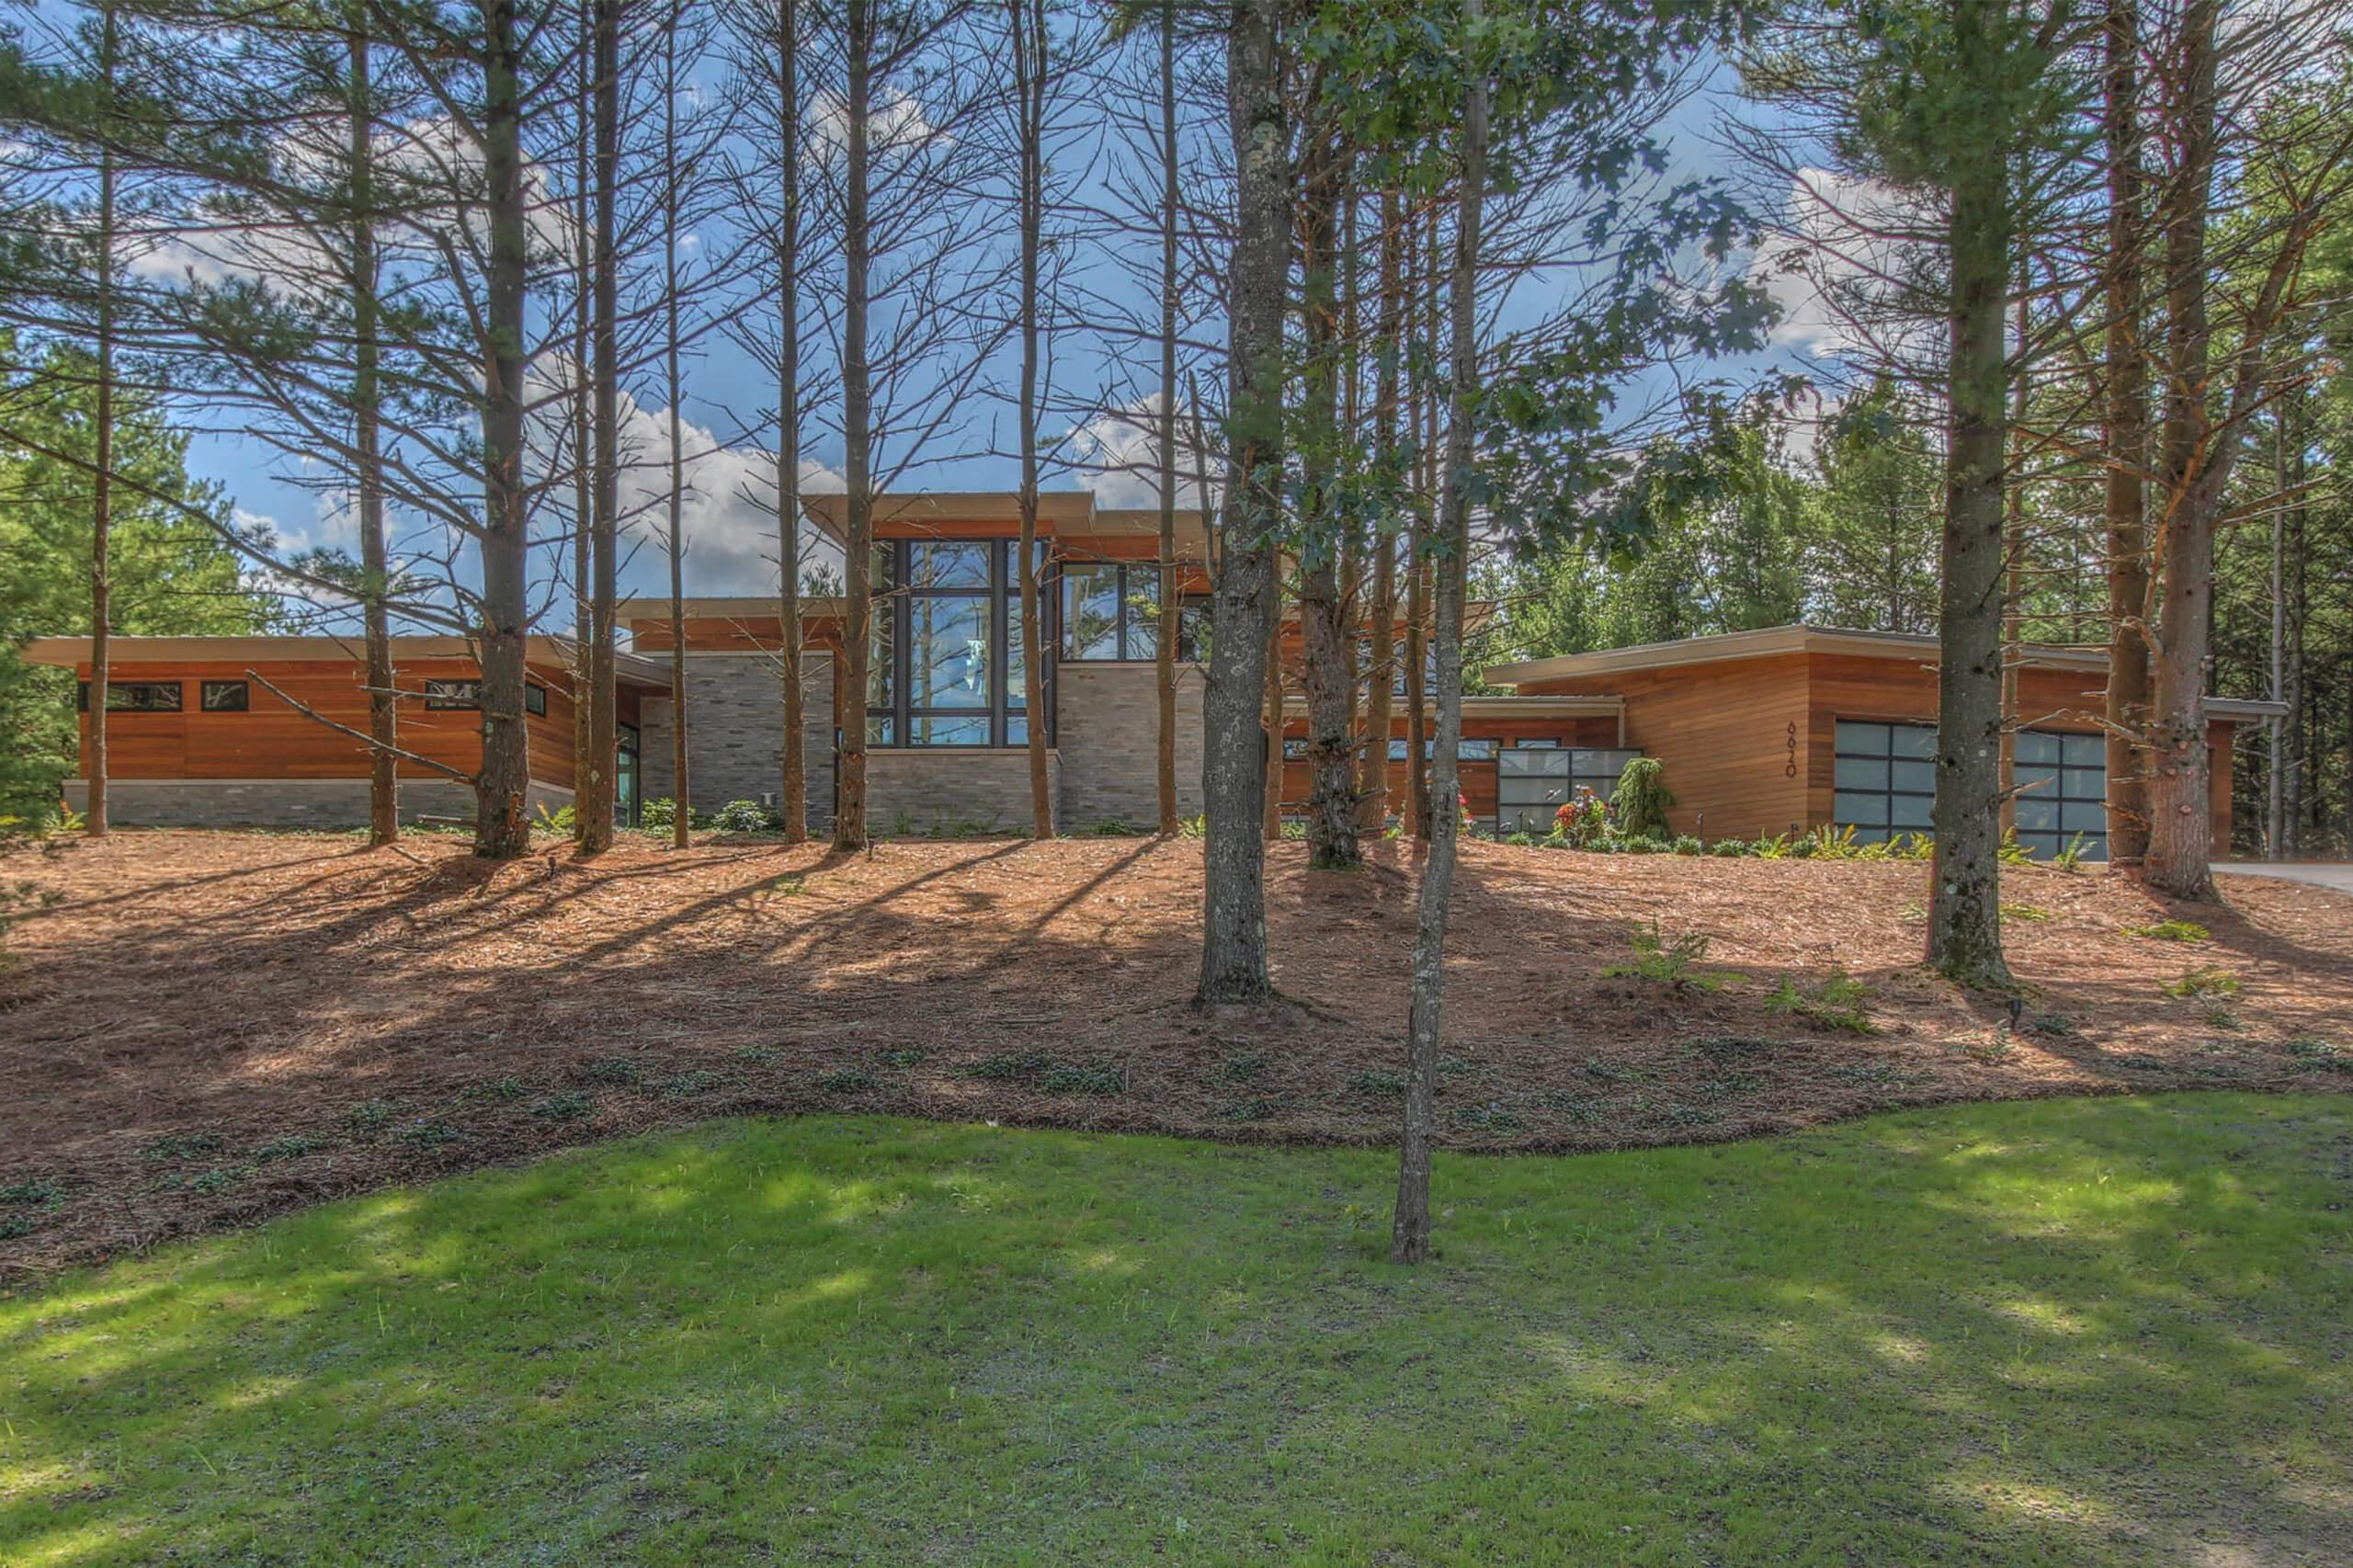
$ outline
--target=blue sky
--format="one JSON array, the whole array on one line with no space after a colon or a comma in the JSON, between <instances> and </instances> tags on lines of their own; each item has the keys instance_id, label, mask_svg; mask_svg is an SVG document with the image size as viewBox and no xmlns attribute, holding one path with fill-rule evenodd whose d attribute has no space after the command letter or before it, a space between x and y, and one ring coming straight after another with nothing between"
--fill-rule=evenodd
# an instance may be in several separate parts
<instances>
[{"instance_id":1,"label":"blue sky","mask_svg":"<svg viewBox=\"0 0 2353 1568\"><path fill-rule=\"evenodd\" d=\"M692 464L687 575L689 593L766 593L775 585L766 507L749 494L773 467L766 432L743 433L748 411L770 405L773 395L767 373L722 335L711 334L694 355L681 407ZM233 435L203 433L194 442L189 464L199 476L221 483L244 519L267 521L290 544L347 544L349 528L337 509L262 442ZM967 397L958 420L932 441L903 488L1006 489L1018 480L1016 461L978 449L1006 445L1009 411L997 398ZM1714 144L1717 121L1731 102L1730 71L1719 68L1670 120L1666 134L1676 176L1726 173L1726 155ZM1801 317L1766 354L1677 368L1683 377L1715 376L1744 382L1769 370L1802 367L1819 343ZM1057 346L1064 393L1088 394L1120 384L1102 347L1074 335ZM632 386L629 419L656 467L666 448L666 409L648 377ZM804 471L810 488L832 488L825 475L841 460L838 437L813 426L803 430ZM1050 483L1094 483L1108 504L1148 505L1149 486L1132 475L1064 473ZM657 550L635 548L624 574L624 593L666 592L666 563ZM1098 256L1088 271L1091 282L1115 302L1138 305L1135 290L1116 278L1112 258ZM1633 378L1624 390L1629 409L1670 392L1674 377L1664 369ZM1114 419L1085 430L1076 447L1112 451L1135 434ZM705 222L693 237L697 247L723 248L724 224ZM1540 291L1514 306L1524 319L1539 319L1552 304ZM1123 242L1142 247L1143 267L1156 266L1157 240L1138 234ZM637 480L645 502L659 493L658 472ZM1206 335L1222 337L1222 327L1209 323Z\"/></svg>"}]
</instances>

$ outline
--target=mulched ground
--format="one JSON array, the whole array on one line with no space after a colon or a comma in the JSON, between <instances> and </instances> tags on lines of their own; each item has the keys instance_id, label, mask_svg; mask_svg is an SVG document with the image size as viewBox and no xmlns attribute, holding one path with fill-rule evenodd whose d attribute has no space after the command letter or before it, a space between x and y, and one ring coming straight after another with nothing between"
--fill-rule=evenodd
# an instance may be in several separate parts
<instances>
[{"instance_id":1,"label":"mulched ground","mask_svg":"<svg viewBox=\"0 0 2353 1568\"><path fill-rule=\"evenodd\" d=\"M1411 848L1381 844L1361 875L1308 874L1297 844L1271 851L1268 931L1283 1005L1207 1015L1188 1005L1197 957L1200 846L1179 838L890 843L870 857L722 839L684 851L635 844L585 865L554 853L493 869L442 837L369 853L345 837L127 832L0 861L0 875L63 895L12 930L0 1014L0 1278L99 1257L331 1196L712 1114L841 1109L1256 1140L1359 1142L1394 1135L1415 894ZM1440 1112L1447 1142L1469 1150L1594 1148L1746 1137L1899 1104L2203 1086L2353 1089L2353 899L2306 885L2231 879L2226 905L2173 909L2108 872L2018 869L2006 880L2011 962L2032 994L2015 1032L2001 1005L1970 1000L1918 968L1927 872L1921 866L1597 856L1468 844L1453 915ZM1655 921L1665 937L1703 933L1715 991L1608 972L1632 960L1630 929ZM1785 978L1809 998L1843 974L1862 983L1865 1033L1775 1003ZM2160 988L2195 969L2224 971L2235 993L2177 998ZM2210 927L2210 941L2180 943L2126 932L2177 915Z\"/></svg>"}]
</instances>

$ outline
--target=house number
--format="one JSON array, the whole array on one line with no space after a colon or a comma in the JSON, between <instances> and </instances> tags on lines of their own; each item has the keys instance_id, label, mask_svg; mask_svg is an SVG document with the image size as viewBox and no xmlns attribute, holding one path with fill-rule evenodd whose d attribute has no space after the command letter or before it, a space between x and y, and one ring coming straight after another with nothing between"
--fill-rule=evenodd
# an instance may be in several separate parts
<instances>
[{"instance_id":1,"label":"house number","mask_svg":"<svg viewBox=\"0 0 2353 1568\"><path fill-rule=\"evenodd\" d=\"M1795 778L1799 773L1798 757L1799 744L1798 726L1792 722L1788 725L1787 737L1788 758L1785 768L1785 777Z\"/></svg>"}]
</instances>

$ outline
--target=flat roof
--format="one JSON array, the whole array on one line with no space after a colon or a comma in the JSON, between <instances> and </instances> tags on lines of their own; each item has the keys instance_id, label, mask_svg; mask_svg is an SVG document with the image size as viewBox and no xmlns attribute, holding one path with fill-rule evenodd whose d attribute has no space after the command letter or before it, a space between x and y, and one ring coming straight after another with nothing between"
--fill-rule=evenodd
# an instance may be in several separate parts
<instances>
[{"instance_id":1,"label":"flat roof","mask_svg":"<svg viewBox=\"0 0 2353 1568\"><path fill-rule=\"evenodd\" d=\"M363 640L327 635L171 636L113 635L109 639L109 664L165 664L299 662L349 663L365 659ZM457 635L395 635L389 639L393 659L475 658L475 640ZM28 663L74 668L90 660L92 639L86 636L33 638L20 654ZM569 666L575 663L577 643L571 639L542 635L527 638L527 663ZM615 656L618 674L631 681L666 688L667 668L621 652Z\"/></svg>"},{"instance_id":2,"label":"flat roof","mask_svg":"<svg viewBox=\"0 0 2353 1568\"><path fill-rule=\"evenodd\" d=\"M1511 686L1563 679L1595 681L1629 673L1770 656L1817 653L1936 662L1941 648L1937 636L1796 624L1677 640L1490 666L1483 673L1489 684ZM2109 659L2106 645L2029 643L2019 647L2021 665L2104 674ZM2273 700L2209 697L2204 701L2209 716L2241 721L2285 716L2286 705Z\"/></svg>"},{"instance_id":3,"label":"flat roof","mask_svg":"<svg viewBox=\"0 0 2353 1568\"><path fill-rule=\"evenodd\" d=\"M1869 657L1936 657L1941 647L1935 635L1870 631L1853 629L1791 624L1758 630L1681 639L1490 666L1484 673L1488 682L1501 685L1619 674L1626 672L1803 653L1847 653ZM2020 649L2025 663L2038 666L2105 670L2108 655L2104 645L2026 644Z\"/></svg>"}]
</instances>

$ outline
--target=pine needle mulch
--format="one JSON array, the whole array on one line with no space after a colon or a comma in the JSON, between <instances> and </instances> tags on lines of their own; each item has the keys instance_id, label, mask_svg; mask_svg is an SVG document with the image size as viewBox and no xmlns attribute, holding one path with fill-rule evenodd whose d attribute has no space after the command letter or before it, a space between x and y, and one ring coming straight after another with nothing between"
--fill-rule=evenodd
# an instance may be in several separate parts
<instances>
[{"instance_id":1,"label":"pine needle mulch","mask_svg":"<svg viewBox=\"0 0 2353 1568\"><path fill-rule=\"evenodd\" d=\"M491 868L446 837L369 853L347 837L124 832L1 862L0 874L63 895L10 931L0 1018L0 1278L99 1257L347 1192L710 1115L844 1110L1279 1142L1361 1142L1394 1136L1415 886L1411 847L1383 843L1361 874L1307 873L1297 844L1270 851L1269 940L1281 1002L1207 1014L1188 1004L1198 954L1200 846L1179 838L891 842L869 857L719 838L682 851L636 842L587 864L559 851ZM2302 884L2229 878L2224 905L2168 907L2121 876L2021 867L2006 878L2010 959L2029 994L2020 1010L1961 994L1919 968L1927 870L1915 865L1605 857L1470 844L1453 912L1439 1108L1445 1142L1456 1149L1588 1149L1750 1137L1901 1104L2202 1087L2353 1089L2353 899ZM1681 984L1632 973L1635 931L1707 939ZM2175 918L2206 927L2203 940L2140 934Z\"/></svg>"}]
</instances>

